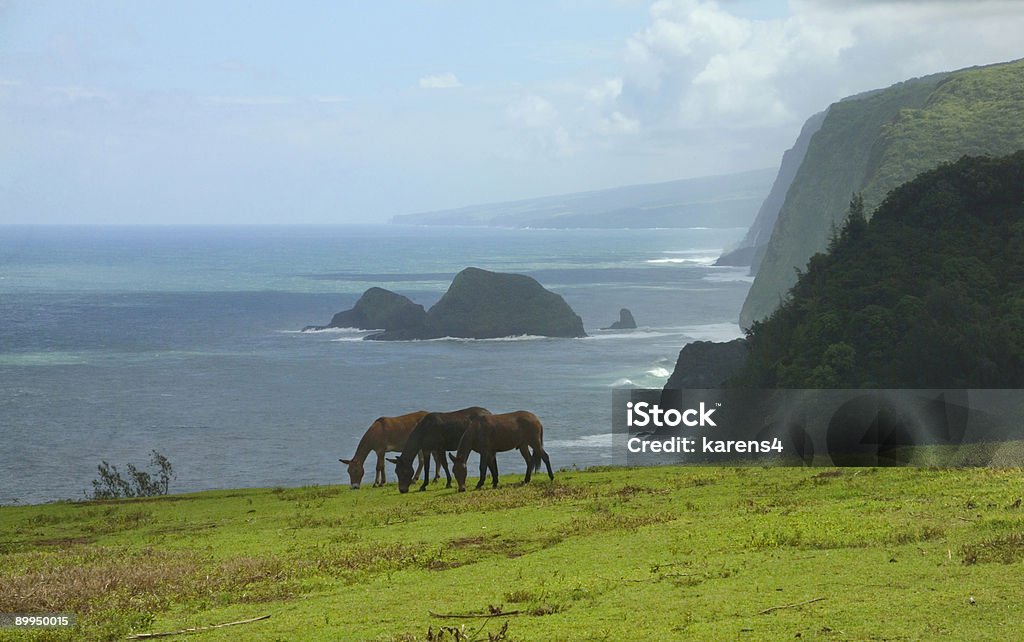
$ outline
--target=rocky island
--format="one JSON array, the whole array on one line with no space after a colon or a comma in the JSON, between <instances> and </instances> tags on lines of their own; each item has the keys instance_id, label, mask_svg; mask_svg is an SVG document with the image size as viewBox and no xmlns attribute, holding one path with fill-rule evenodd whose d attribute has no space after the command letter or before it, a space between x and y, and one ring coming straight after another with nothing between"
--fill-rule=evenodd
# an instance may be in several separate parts
<instances>
[{"instance_id":1,"label":"rocky island","mask_svg":"<svg viewBox=\"0 0 1024 642\"><path fill-rule=\"evenodd\" d=\"M404 296L376 287L366 291L352 309L336 314L328 326L312 326L306 329L321 329L325 327L344 327L383 330L364 338L371 340L417 340L447 337L484 339L523 335L573 338L586 336L581 319L560 295L553 293L529 276L496 272L470 267L458 273L447 291L438 302L427 311Z\"/></svg>"}]
</instances>

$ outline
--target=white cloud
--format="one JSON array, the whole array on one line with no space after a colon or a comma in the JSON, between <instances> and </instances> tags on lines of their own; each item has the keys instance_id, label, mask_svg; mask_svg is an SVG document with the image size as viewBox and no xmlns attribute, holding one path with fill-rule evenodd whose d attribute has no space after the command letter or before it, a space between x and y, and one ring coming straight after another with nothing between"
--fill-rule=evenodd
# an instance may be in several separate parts
<instances>
[{"instance_id":1,"label":"white cloud","mask_svg":"<svg viewBox=\"0 0 1024 642\"><path fill-rule=\"evenodd\" d=\"M419 79L418 84L421 89L443 89L458 88L463 86L462 84L453 72L446 72L441 74L424 76Z\"/></svg>"},{"instance_id":2,"label":"white cloud","mask_svg":"<svg viewBox=\"0 0 1024 642\"><path fill-rule=\"evenodd\" d=\"M522 130L526 133L526 143L545 156L564 157L573 155L578 149L578 145L563 124L559 112L551 102L538 95L531 94L517 99L506 108L506 118L514 128Z\"/></svg>"},{"instance_id":3,"label":"white cloud","mask_svg":"<svg viewBox=\"0 0 1024 642\"><path fill-rule=\"evenodd\" d=\"M851 0L791 0L789 16L756 19L745 17L730 3L711 0L659 0L649 7L649 23L624 40L617 76L594 81L583 87L569 83L553 89L536 88L508 108L512 123L538 137L543 130L549 142L560 137L569 142L561 150L576 154L600 149L623 157L660 156L665 162L678 159L680 176L762 166L773 163L794 138L805 118L844 96L889 85L914 76L1019 58L1023 53L1018 34L1024 33L1023 3L998 0L959 3L943 0L855 2ZM549 153L558 147L547 143L541 147Z\"/></svg>"}]
</instances>

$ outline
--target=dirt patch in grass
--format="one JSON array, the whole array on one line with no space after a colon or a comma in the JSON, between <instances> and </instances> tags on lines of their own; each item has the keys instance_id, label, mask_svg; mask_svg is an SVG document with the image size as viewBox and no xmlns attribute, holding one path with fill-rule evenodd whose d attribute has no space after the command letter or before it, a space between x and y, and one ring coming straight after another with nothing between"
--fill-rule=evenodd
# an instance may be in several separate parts
<instances>
[{"instance_id":1,"label":"dirt patch in grass","mask_svg":"<svg viewBox=\"0 0 1024 642\"><path fill-rule=\"evenodd\" d=\"M631 498L637 495L645 494L648 495L666 495L672 492L668 489L660 489L627 485L616 490L609 494L622 498Z\"/></svg>"},{"instance_id":2,"label":"dirt patch in grass","mask_svg":"<svg viewBox=\"0 0 1024 642\"><path fill-rule=\"evenodd\" d=\"M86 614L109 610L153 611L166 608L172 603L195 599L229 598L233 602L257 602L288 597L296 592L294 576L302 568L273 557L238 557L216 562L205 560L193 552L144 549L128 552L123 549L100 547L75 547L70 549L30 553L12 561L22 568L0 574L0 612L71 612Z\"/></svg>"},{"instance_id":3,"label":"dirt patch in grass","mask_svg":"<svg viewBox=\"0 0 1024 642\"><path fill-rule=\"evenodd\" d=\"M196 561L192 555L148 550L143 554L111 557L82 564L57 564L47 568L0 578L0 612L19 612L38 613L68 611L89 612L102 605L109 606L152 604L159 601L159 595L180 593L187 587L186 578L195 573Z\"/></svg>"},{"instance_id":4,"label":"dirt patch in grass","mask_svg":"<svg viewBox=\"0 0 1024 642\"><path fill-rule=\"evenodd\" d=\"M53 547L63 547L77 545L82 545L91 544L95 538L82 536L83 537L71 537L35 540L31 543L36 546Z\"/></svg>"},{"instance_id":5,"label":"dirt patch in grass","mask_svg":"<svg viewBox=\"0 0 1024 642\"><path fill-rule=\"evenodd\" d=\"M319 572L351 582L367 574L386 573L403 569L422 569L438 571L459 567L467 562L455 558L444 546L416 544L377 544L344 549L338 552L324 551L311 564Z\"/></svg>"},{"instance_id":6,"label":"dirt patch in grass","mask_svg":"<svg viewBox=\"0 0 1024 642\"><path fill-rule=\"evenodd\" d=\"M496 533L489 536L477 536L461 538L449 541L449 545L455 549L462 549L472 551L476 554L487 553L513 558L519 557L526 553L523 547L523 542L502 538Z\"/></svg>"},{"instance_id":7,"label":"dirt patch in grass","mask_svg":"<svg viewBox=\"0 0 1024 642\"><path fill-rule=\"evenodd\" d=\"M286 501L309 501L334 497L338 495L344 490L344 486L308 486L292 489L276 488L272 491L277 498Z\"/></svg>"},{"instance_id":8,"label":"dirt patch in grass","mask_svg":"<svg viewBox=\"0 0 1024 642\"><path fill-rule=\"evenodd\" d=\"M811 476L810 478L813 484L818 484L818 485L826 483L833 479L841 477L844 475L844 471L837 469L833 470L827 470Z\"/></svg>"},{"instance_id":9,"label":"dirt patch in grass","mask_svg":"<svg viewBox=\"0 0 1024 642\"><path fill-rule=\"evenodd\" d=\"M84 531L96 534L109 534L125 530L131 530L153 521L153 515L151 511L138 508L134 509L117 511L99 518L96 522L82 525Z\"/></svg>"},{"instance_id":10,"label":"dirt patch in grass","mask_svg":"<svg viewBox=\"0 0 1024 642\"><path fill-rule=\"evenodd\" d=\"M998 563L1009 564L1024 559L1024 532L1018 531L981 541L976 543L964 545L961 549L964 565L991 563Z\"/></svg>"}]
</instances>

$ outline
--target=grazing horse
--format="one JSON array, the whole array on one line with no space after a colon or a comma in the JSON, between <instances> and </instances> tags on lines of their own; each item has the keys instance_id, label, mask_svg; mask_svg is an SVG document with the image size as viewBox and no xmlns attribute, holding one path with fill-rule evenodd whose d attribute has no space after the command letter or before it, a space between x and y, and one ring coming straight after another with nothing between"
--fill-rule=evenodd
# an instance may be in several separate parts
<instances>
[{"instance_id":1,"label":"grazing horse","mask_svg":"<svg viewBox=\"0 0 1024 642\"><path fill-rule=\"evenodd\" d=\"M541 461L545 464L550 479L554 479L549 458L543 447L543 426L535 415L525 410L509 413L477 417L466 430L459 445L456 455L452 456L453 468L460 493L466 490L465 484L468 472L467 463L471 449L480 453L480 479L475 488L480 489L485 484L488 468L492 477L492 488L498 485L496 453L516 449L520 451L527 465L524 483L529 483L533 469L539 470Z\"/></svg>"},{"instance_id":2,"label":"grazing horse","mask_svg":"<svg viewBox=\"0 0 1024 642\"><path fill-rule=\"evenodd\" d=\"M425 411L418 411L395 417L380 417L373 422L362 437L352 458L338 460L348 467L351 489L359 490L364 473L364 463L370 452L376 452L377 456L376 472L373 487L384 486L386 482L385 471L385 452L401 452L410 434L420 420L429 413ZM423 464L421 459L420 466L415 473L417 477Z\"/></svg>"},{"instance_id":3,"label":"grazing horse","mask_svg":"<svg viewBox=\"0 0 1024 642\"><path fill-rule=\"evenodd\" d=\"M387 458L394 464L400 493L406 493L413 478L412 463L418 452L425 457L425 466L424 481L418 490L425 491L428 485L430 460L428 455L439 452L447 479L446 489L451 487L451 476L444 455L446 451L456 450L466 429L475 418L492 414L482 407L470 407L458 411L442 413L430 413L423 417L412 431L400 455L396 458Z\"/></svg>"}]
</instances>

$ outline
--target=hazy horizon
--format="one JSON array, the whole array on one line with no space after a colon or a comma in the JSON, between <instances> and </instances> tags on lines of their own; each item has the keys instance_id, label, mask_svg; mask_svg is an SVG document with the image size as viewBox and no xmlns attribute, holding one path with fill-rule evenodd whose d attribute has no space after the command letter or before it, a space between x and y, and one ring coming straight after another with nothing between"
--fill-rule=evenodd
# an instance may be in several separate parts
<instances>
[{"instance_id":1,"label":"hazy horizon","mask_svg":"<svg viewBox=\"0 0 1024 642\"><path fill-rule=\"evenodd\" d=\"M789 2L578 0L497 4L436 0L414 3L223 3L8 2L0 7L0 115L8 137L0 155L1 224L227 225L384 223L398 215L776 167L806 118L842 97L921 75L1020 58L1024 7L1014 2L793 0Z\"/></svg>"}]
</instances>

